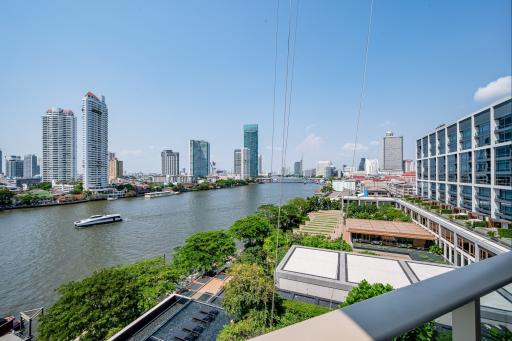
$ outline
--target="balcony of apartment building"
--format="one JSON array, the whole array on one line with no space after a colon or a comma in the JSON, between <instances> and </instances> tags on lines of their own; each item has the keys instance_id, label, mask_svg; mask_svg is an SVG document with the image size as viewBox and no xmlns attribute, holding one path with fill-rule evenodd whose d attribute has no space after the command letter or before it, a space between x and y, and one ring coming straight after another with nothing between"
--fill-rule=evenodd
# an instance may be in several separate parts
<instances>
[{"instance_id":1,"label":"balcony of apartment building","mask_svg":"<svg viewBox=\"0 0 512 341\"><path fill-rule=\"evenodd\" d=\"M466 119L466 120L460 123L459 126L459 134L460 138L459 141L460 145L460 149L463 150L470 149L472 146L471 125L471 119Z\"/></svg>"},{"instance_id":2,"label":"balcony of apartment building","mask_svg":"<svg viewBox=\"0 0 512 341\"><path fill-rule=\"evenodd\" d=\"M438 137L437 142L438 148L437 150L439 155L441 155L445 154L446 150L445 141L446 143L445 134L445 130L443 130L438 132Z\"/></svg>"},{"instance_id":3,"label":"balcony of apartment building","mask_svg":"<svg viewBox=\"0 0 512 341\"><path fill-rule=\"evenodd\" d=\"M512 140L512 113L504 114L497 112L495 120L496 122L496 127L494 132L496 136L497 141L495 142L500 143L506 142Z\"/></svg>"},{"instance_id":4,"label":"balcony of apartment building","mask_svg":"<svg viewBox=\"0 0 512 341\"><path fill-rule=\"evenodd\" d=\"M474 135L476 147L480 147L490 145L491 141L490 126L490 110L487 110L474 116L475 136Z\"/></svg>"},{"instance_id":5,"label":"balcony of apartment building","mask_svg":"<svg viewBox=\"0 0 512 341\"><path fill-rule=\"evenodd\" d=\"M512 220L512 190L498 189L495 198L497 208L495 212L498 218L508 220Z\"/></svg>"},{"instance_id":6,"label":"balcony of apartment building","mask_svg":"<svg viewBox=\"0 0 512 341\"><path fill-rule=\"evenodd\" d=\"M446 202L446 188L445 184L439 184L439 201L443 203Z\"/></svg>"},{"instance_id":7,"label":"balcony of apartment building","mask_svg":"<svg viewBox=\"0 0 512 341\"><path fill-rule=\"evenodd\" d=\"M436 187L436 183L431 183L430 190L430 199L435 200L437 200L437 194Z\"/></svg>"},{"instance_id":8,"label":"balcony of apartment building","mask_svg":"<svg viewBox=\"0 0 512 341\"><path fill-rule=\"evenodd\" d=\"M476 197L476 202L475 209L479 212L486 215L490 215L491 213L491 189L489 188L477 188Z\"/></svg>"},{"instance_id":9,"label":"balcony of apartment building","mask_svg":"<svg viewBox=\"0 0 512 341\"><path fill-rule=\"evenodd\" d=\"M423 158L428 158L428 138L426 137L425 136L422 140L422 150Z\"/></svg>"},{"instance_id":10,"label":"balcony of apartment building","mask_svg":"<svg viewBox=\"0 0 512 341\"><path fill-rule=\"evenodd\" d=\"M436 143L436 134L434 133L429 136L430 154L430 156L436 156L437 152Z\"/></svg>"}]
</instances>

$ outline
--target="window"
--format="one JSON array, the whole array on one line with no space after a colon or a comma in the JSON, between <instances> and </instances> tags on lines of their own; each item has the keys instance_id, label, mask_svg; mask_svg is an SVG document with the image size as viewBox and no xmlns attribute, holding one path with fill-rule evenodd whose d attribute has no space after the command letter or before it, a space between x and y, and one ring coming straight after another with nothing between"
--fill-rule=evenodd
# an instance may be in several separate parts
<instances>
[{"instance_id":1,"label":"window","mask_svg":"<svg viewBox=\"0 0 512 341\"><path fill-rule=\"evenodd\" d=\"M457 126L455 125L451 125L453 126L448 127L447 131L448 135L448 152L456 152L457 150Z\"/></svg>"},{"instance_id":2,"label":"window","mask_svg":"<svg viewBox=\"0 0 512 341\"><path fill-rule=\"evenodd\" d=\"M445 129L438 131L438 148L439 154L445 154L446 150L445 145L446 141L445 136Z\"/></svg>"},{"instance_id":3,"label":"window","mask_svg":"<svg viewBox=\"0 0 512 341\"><path fill-rule=\"evenodd\" d=\"M461 153L460 156L460 181L466 183L471 183L472 181L472 157L471 152L466 152L468 153Z\"/></svg>"}]
</instances>

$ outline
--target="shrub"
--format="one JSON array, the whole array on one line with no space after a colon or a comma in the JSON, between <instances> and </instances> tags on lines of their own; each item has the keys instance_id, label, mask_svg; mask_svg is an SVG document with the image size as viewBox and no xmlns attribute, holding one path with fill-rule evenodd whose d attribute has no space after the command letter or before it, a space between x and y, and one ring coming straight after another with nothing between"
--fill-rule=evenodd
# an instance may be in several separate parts
<instances>
[{"instance_id":1,"label":"shrub","mask_svg":"<svg viewBox=\"0 0 512 341\"><path fill-rule=\"evenodd\" d=\"M512 229L508 229L502 228L498 229L498 231L500 238L512 238Z\"/></svg>"},{"instance_id":2,"label":"shrub","mask_svg":"<svg viewBox=\"0 0 512 341\"><path fill-rule=\"evenodd\" d=\"M435 244L434 244L430 246L429 251L431 253L441 255L443 254L443 250L439 245Z\"/></svg>"}]
</instances>

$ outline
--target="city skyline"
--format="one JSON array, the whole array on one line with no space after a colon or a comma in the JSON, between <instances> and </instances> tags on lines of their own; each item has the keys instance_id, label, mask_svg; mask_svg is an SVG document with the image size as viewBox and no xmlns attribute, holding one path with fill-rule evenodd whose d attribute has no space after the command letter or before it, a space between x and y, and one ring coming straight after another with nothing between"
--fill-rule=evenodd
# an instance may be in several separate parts
<instances>
[{"instance_id":1,"label":"city skyline","mask_svg":"<svg viewBox=\"0 0 512 341\"><path fill-rule=\"evenodd\" d=\"M273 2L238 5L223 3L205 5L156 3L144 8L143 21L137 21L140 8L133 5L120 7L113 4L103 4L94 27L90 27L85 4L71 4L67 6L34 4L34 11L26 12L19 4L0 4L0 24L6 33L5 45L12 52L4 56L8 67L0 84L1 116L3 124L12 128L5 132L0 147L9 155L41 154L38 117L45 108L58 105L79 112L81 95L88 90L108 95L111 123L109 149L116 151L125 162L127 171L159 172L159 151L168 146L185 155L189 138L199 136L214 145L211 157L221 169L229 169L232 162L231 151L243 143L238 130L247 122L259 123L260 152L265 160L265 171L280 169L281 121L276 119L273 163L270 157L272 136L272 92L275 12ZM509 1L497 1L490 3L467 3L463 9L453 3L434 3L413 5L407 2L385 7L377 2L374 9L375 25L369 53L367 94L361 118L361 130L356 157L378 158L379 138L388 128L404 138L404 158L413 158L415 136L421 134L422 127L435 128L438 124L455 119L509 93L511 66ZM361 81L364 40L367 20L367 3L353 1L344 3L326 2L319 6L303 2L298 27L294 88L287 158L288 166L304 153L304 168L313 168L318 160L332 159L335 166L350 165L354 140L353 134ZM65 54L47 55L45 47L58 45L70 50L81 50L82 42L75 38L85 33L92 38L103 53L100 58L92 48L70 58ZM75 24L65 30L41 24L39 30L13 24L20 21L44 23L49 12L76 18ZM276 114L282 113L284 51L286 39L283 29L279 38L279 51ZM494 18L484 25L472 25L483 16ZM282 23L287 21L287 9L284 5L281 12ZM219 13L219 21L202 13ZM21 130L25 143L16 143ZM189 58L202 55L209 50L209 58ZM187 121L179 129L175 126L185 117ZM243 29L235 32L230 29L234 24ZM41 87L48 79L52 79L51 86ZM434 45L425 46L424 41L436 41ZM170 138L166 131L169 127L174 131ZM206 21L199 24L195 21L204 17ZM203 82L192 81L202 76ZM110 44L115 35L116 45Z\"/></svg>"}]
</instances>

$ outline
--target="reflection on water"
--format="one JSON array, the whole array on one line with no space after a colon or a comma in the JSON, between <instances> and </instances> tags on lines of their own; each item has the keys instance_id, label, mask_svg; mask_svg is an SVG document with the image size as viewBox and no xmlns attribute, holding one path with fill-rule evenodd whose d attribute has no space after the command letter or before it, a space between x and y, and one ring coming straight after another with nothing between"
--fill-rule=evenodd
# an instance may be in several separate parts
<instances>
[{"instance_id":1,"label":"reflection on water","mask_svg":"<svg viewBox=\"0 0 512 341\"><path fill-rule=\"evenodd\" d=\"M282 187L283 200L298 196L303 197L311 195L318 186L311 184L263 184L230 189L185 193L180 195L150 199L135 198L112 201L100 201L66 206L16 210L0 212L0 317L9 314L17 314L21 311L42 306L48 308L56 298L54 290L61 284L85 277L97 269L165 254L169 256L173 248L182 243L187 236L194 232L211 229L227 228L237 219L253 212L263 203L278 203ZM78 230L73 227L73 222L96 214L120 213L125 221L115 224L95 226Z\"/></svg>"}]
</instances>

